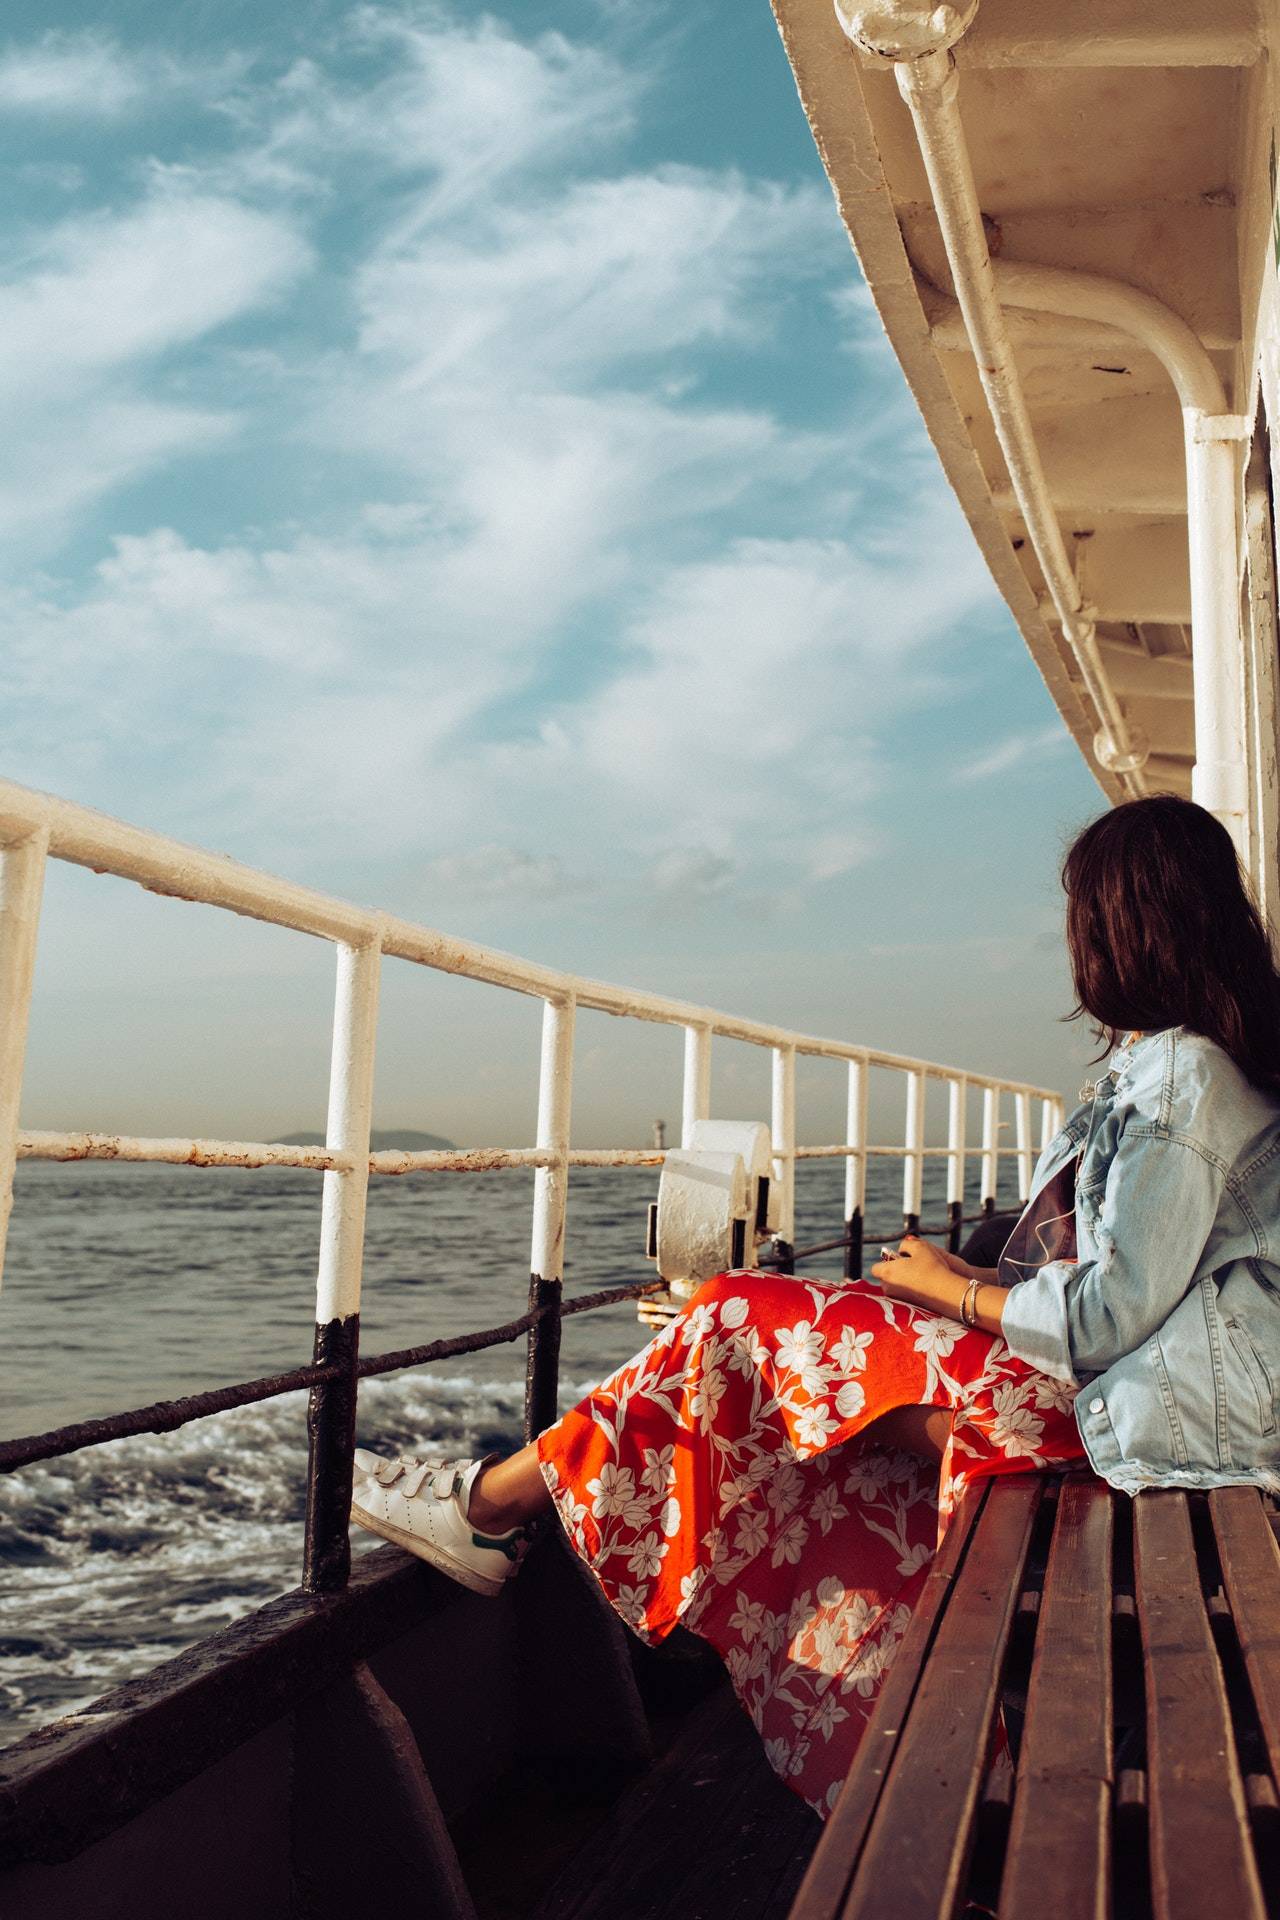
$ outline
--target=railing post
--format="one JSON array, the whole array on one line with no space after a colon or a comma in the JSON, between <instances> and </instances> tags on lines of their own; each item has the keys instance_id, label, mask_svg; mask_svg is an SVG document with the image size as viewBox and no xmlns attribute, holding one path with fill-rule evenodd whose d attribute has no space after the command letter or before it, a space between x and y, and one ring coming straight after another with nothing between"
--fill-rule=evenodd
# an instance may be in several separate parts
<instances>
[{"instance_id":1,"label":"railing post","mask_svg":"<svg viewBox=\"0 0 1280 1920\"><path fill-rule=\"evenodd\" d=\"M774 1238L777 1271L785 1274L794 1273L795 1205L795 1046L781 1046L772 1049L772 1109L773 1179L779 1191L778 1228Z\"/></svg>"},{"instance_id":2,"label":"railing post","mask_svg":"<svg viewBox=\"0 0 1280 1920\"><path fill-rule=\"evenodd\" d=\"M904 1231L912 1234L919 1230L922 1196L923 1153L925 1122L925 1076L918 1072L910 1072L907 1076L906 1110L904 1142L907 1151L904 1156L903 1197Z\"/></svg>"},{"instance_id":3,"label":"railing post","mask_svg":"<svg viewBox=\"0 0 1280 1920\"><path fill-rule=\"evenodd\" d=\"M12 1210L17 1138L29 1015L48 840L47 831L41 830L0 851L0 1272L2 1276L8 1224Z\"/></svg>"},{"instance_id":4,"label":"railing post","mask_svg":"<svg viewBox=\"0 0 1280 1920\"><path fill-rule=\"evenodd\" d=\"M1062 1124L1059 1116L1060 1102L1050 1097L1044 1097L1041 1101L1040 1151L1042 1154Z\"/></svg>"},{"instance_id":5,"label":"railing post","mask_svg":"<svg viewBox=\"0 0 1280 1920\"><path fill-rule=\"evenodd\" d=\"M697 1121L710 1117L710 1076L712 1031L707 1026L687 1026L684 1030L684 1066L682 1096L682 1121L681 1144L686 1150L692 1146L693 1128Z\"/></svg>"},{"instance_id":6,"label":"railing post","mask_svg":"<svg viewBox=\"0 0 1280 1920\"><path fill-rule=\"evenodd\" d=\"M967 1082L962 1078L948 1081L948 1148L947 1171L948 1247L951 1252L958 1253L962 1236L966 1167L966 1116Z\"/></svg>"},{"instance_id":7,"label":"railing post","mask_svg":"<svg viewBox=\"0 0 1280 1920\"><path fill-rule=\"evenodd\" d=\"M983 1090L982 1148L981 1167L981 1211L990 1216L996 1212L999 1172L998 1146L999 1124L999 1088L987 1085Z\"/></svg>"},{"instance_id":8,"label":"railing post","mask_svg":"<svg viewBox=\"0 0 1280 1920\"><path fill-rule=\"evenodd\" d=\"M1032 1168L1031 1126L1031 1095L1027 1092L1019 1091L1015 1093L1015 1115L1019 1197L1024 1204L1029 1197Z\"/></svg>"},{"instance_id":9,"label":"railing post","mask_svg":"<svg viewBox=\"0 0 1280 1920\"><path fill-rule=\"evenodd\" d=\"M545 1310L528 1335L525 1408L525 1438L532 1441L557 1418L562 1289L572 1092L575 1001L570 999L544 1002L536 1146L556 1154L555 1165L538 1168L535 1174L529 1310Z\"/></svg>"},{"instance_id":10,"label":"railing post","mask_svg":"<svg viewBox=\"0 0 1280 1920\"><path fill-rule=\"evenodd\" d=\"M349 1167L324 1172L314 1351L315 1363L338 1366L338 1376L311 1388L308 1412L309 1453L303 1587L311 1593L338 1590L346 1584L350 1568L349 1530L355 1432L360 1303L381 958L380 943L356 947L340 943L336 947L337 972L326 1139L328 1149L351 1157Z\"/></svg>"},{"instance_id":11,"label":"railing post","mask_svg":"<svg viewBox=\"0 0 1280 1920\"><path fill-rule=\"evenodd\" d=\"M858 1150L845 1161L845 1233L844 1276L848 1279L860 1278L863 1255L863 1234L865 1218L868 1070L865 1062L855 1059L848 1063L848 1086L846 1142Z\"/></svg>"}]
</instances>

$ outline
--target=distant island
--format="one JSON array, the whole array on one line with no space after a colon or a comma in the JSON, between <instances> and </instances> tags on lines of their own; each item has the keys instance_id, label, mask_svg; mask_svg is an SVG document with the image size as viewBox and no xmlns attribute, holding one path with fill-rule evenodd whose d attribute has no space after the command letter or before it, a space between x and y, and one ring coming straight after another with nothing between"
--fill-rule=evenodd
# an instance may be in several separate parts
<instances>
[{"instance_id":1,"label":"distant island","mask_svg":"<svg viewBox=\"0 0 1280 1920\"><path fill-rule=\"evenodd\" d=\"M413 1151L457 1150L454 1142L431 1133L404 1129L374 1130L370 1134L371 1152L392 1150ZM325 1146L324 1133L312 1131L298 1131L278 1138L274 1143L295 1146Z\"/></svg>"}]
</instances>

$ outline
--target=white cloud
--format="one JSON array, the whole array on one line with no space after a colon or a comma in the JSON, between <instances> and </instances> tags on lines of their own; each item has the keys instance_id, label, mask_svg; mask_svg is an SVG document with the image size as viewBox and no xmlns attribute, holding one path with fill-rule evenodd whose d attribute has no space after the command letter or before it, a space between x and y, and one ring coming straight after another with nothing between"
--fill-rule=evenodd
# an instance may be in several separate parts
<instances>
[{"instance_id":1,"label":"white cloud","mask_svg":"<svg viewBox=\"0 0 1280 1920\"><path fill-rule=\"evenodd\" d=\"M219 75L208 62L193 68L151 49L141 53L126 52L112 39L96 32L51 30L33 44L12 43L0 53L0 113L113 119L135 111L164 94L184 88L210 86Z\"/></svg>"},{"instance_id":2,"label":"white cloud","mask_svg":"<svg viewBox=\"0 0 1280 1920\"><path fill-rule=\"evenodd\" d=\"M1009 736L963 764L955 772L953 778L959 784L973 783L1003 774L1035 757L1059 749L1070 742L1070 736L1060 722L1044 728L1027 730Z\"/></svg>"},{"instance_id":3,"label":"white cloud","mask_svg":"<svg viewBox=\"0 0 1280 1920\"><path fill-rule=\"evenodd\" d=\"M877 850L863 817L881 778L876 732L940 687L940 635L990 588L932 469L896 443L889 477L873 451L906 417L834 399L822 431L788 428L765 403L699 399L727 353L767 346L812 288L833 221L825 195L690 167L579 177L628 115L645 76L553 35L525 42L501 26L366 11L355 30L395 62L361 91L300 66L269 96L240 90L243 147L231 162L153 175L161 189L132 211L61 225L0 301L0 368L25 368L16 411L38 485L6 503L16 525L27 503L46 534L110 485L242 425L226 403L198 405L199 382L166 388L163 358L282 296L308 266L298 215L245 205L250 188L339 179L367 154L402 171L389 229L364 238L346 281L325 291L335 326L323 349L283 339L220 362L286 396L288 412L251 423L269 445L300 444L365 493L274 531L200 542L167 526L118 536L80 592L36 590L7 604L15 666L14 775L73 787L125 812L143 811L285 866L326 842L358 861L392 861L459 897L549 897L596 881L709 898L835 882ZM61 737L59 780L46 774L50 733ZM909 537L884 532L900 496ZM572 872L541 852L573 845Z\"/></svg>"},{"instance_id":4,"label":"white cloud","mask_svg":"<svg viewBox=\"0 0 1280 1920\"><path fill-rule=\"evenodd\" d=\"M713 897L723 893L733 885L737 870L733 860L704 847L674 847L663 852L653 864L650 873L651 882L659 893L700 898Z\"/></svg>"},{"instance_id":5,"label":"white cloud","mask_svg":"<svg viewBox=\"0 0 1280 1920\"><path fill-rule=\"evenodd\" d=\"M168 400L157 397L156 361L279 295L307 266L310 252L291 221L214 196L162 194L120 214L68 219L54 226L35 251L28 248L0 294L0 392L4 395L8 484L0 489L0 540L27 551L54 543L74 515L107 491L174 454L207 446L234 426L233 412L193 404L183 391Z\"/></svg>"},{"instance_id":6,"label":"white cloud","mask_svg":"<svg viewBox=\"0 0 1280 1920\"><path fill-rule=\"evenodd\" d=\"M442 856L431 862L428 869L431 879L448 894L481 899L525 898L552 899L583 890L584 882L569 874L557 856L532 853L500 844L490 843L458 854Z\"/></svg>"},{"instance_id":7,"label":"white cloud","mask_svg":"<svg viewBox=\"0 0 1280 1920\"><path fill-rule=\"evenodd\" d=\"M557 161L581 164L588 155L628 133L645 76L638 66L625 67L606 51L550 32L525 40L492 15L461 21L441 7L424 8L416 19L394 8L369 6L350 13L334 42L295 64L268 96L244 89L225 105L245 129L245 145L225 166L226 177L312 194L343 160L396 176L425 175L426 187L402 213L406 229L500 195L510 182L518 195ZM349 57L353 51L365 59L383 57L385 68L358 85L333 79L323 56Z\"/></svg>"}]
</instances>

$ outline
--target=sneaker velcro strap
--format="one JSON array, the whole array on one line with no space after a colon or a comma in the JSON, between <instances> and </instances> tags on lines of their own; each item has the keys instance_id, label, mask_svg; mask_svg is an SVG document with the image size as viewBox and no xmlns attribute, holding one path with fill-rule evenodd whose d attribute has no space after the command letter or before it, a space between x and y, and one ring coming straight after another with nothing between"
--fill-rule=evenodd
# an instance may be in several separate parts
<instances>
[{"instance_id":1,"label":"sneaker velcro strap","mask_svg":"<svg viewBox=\"0 0 1280 1920\"><path fill-rule=\"evenodd\" d=\"M401 1490L406 1498L414 1498L419 1492L423 1481L430 1470L427 1463L415 1462L405 1474Z\"/></svg>"}]
</instances>

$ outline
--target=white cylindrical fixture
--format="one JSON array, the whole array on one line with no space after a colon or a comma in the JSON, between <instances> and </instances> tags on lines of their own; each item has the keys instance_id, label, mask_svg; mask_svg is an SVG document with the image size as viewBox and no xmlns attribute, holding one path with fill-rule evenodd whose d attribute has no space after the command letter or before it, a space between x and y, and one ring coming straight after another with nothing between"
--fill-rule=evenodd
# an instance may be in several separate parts
<instances>
[{"instance_id":1,"label":"white cylindrical fixture","mask_svg":"<svg viewBox=\"0 0 1280 1920\"><path fill-rule=\"evenodd\" d=\"M681 1146L686 1149L691 1148L694 1128L699 1121L710 1117L711 1028L704 1026L687 1026L684 1031L684 1064L682 1098L682 1123Z\"/></svg>"},{"instance_id":2,"label":"white cylindrical fixture","mask_svg":"<svg viewBox=\"0 0 1280 1920\"><path fill-rule=\"evenodd\" d=\"M965 1168L967 1084L962 1078L948 1081L948 1125L947 1204L960 1203L962 1212L965 1195Z\"/></svg>"},{"instance_id":3,"label":"white cylindrical fixture","mask_svg":"<svg viewBox=\"0 0 1280 1920\"><path fill-rule=\"evenodd\" d=\"M1242 861L1248 861L1248 799L1245 742L1244 661L1240 635L1236 524L1237 448L1231 440L1196 437L1213 423L1193 410L1185 411L1195 744L1192 797L1220 819L1230 832Z\"/></svg>"},{"instance_id":4,"label":"white cylindrical fixture","mask_svg":"<svg viewBox=\"0 0 1280 1920\"><path fill-rule=\"evenodd\" d=\"M1019 1198L1025 1203L1030 1191L1032 1164L1030 1096L1027 1092L1017 1092L1015 1096L1015 1118Z\"/></svg>"},{"instance_id":5,"label":"white cylindrical fixture","mask_svg":"<svg viewBox=\"0 0 1280 1920\"><path fill-rule=\"evenodd\" d=\"M348 1168L324 1172L316 1311L317 1326L323 1327L333 1320L346 1320L359 1311L360 1302L381 960L381 947L375 943L355 948L341 943L336 946L337 971L326 1141L327 1150L352 1156Z\"/></svg>"},{"instance_id":6,"label":"white cylindrical fixture","mask_svg":"<svg viewBox=\"0 0 1280 1920\"><path fill-rule=\"evenodd\" d=\"M771 1130L774 1153L773 1176L779 1198L777 1238L789 1244L794 1241L795 1219L795 1069L796 1051L792 1045L772 1049L772 1099Z\"/></svg>"},{"instance_id":7,"label":"white cylindrical fixture","mask_svg":"<svg viewBox=\"0 0 1280 1920\"><path fill-rule=\"evenodd\" d=\"M848 1081L846 1142L858 1151L847 1158L845 1165L845 1220L850 1220L856 1214L865 1212L867 1160L866 1155L867 1133L868 1069L864 1061L850 1060L848 1068Z\"/></svg>"},{"instance_id":8,"label":"white cylindrical fixture","mask_svg":"<svg viewBox=\"0 0 1280 1920\"><path fill-rule=\"evenodd\" d=\"M984 1206L988 1200L995 1200L998 1193L999 1167L998 1151L999 1139L999 1088L989 1085L983 1091L981 1182L980 1200Z\"/></svg>"},{"instance_id":9,"label":"white cylindrical fixture","mask_svg":"<svg viewBox=\"0 0 1280 1920\"><path fill-rule=\"evenodd\" d=\"M13 1186L25 1053L48 840L47 831L38 831L0 851L0 1272L2 1276L8 1224L13 1205Z\"/></svg>"},{"instance_id":10,"label":"white cylindrical fixture","mask_svg":"<svg viewBox=\"0 0 1280 1920\"><path fill-rule=\"evenodd\" d=\"M903 1211L906 1216L919 1216L921 1211L925 1114L925 1079L923 1074L913 1072L906 1076L906 1111L904 1135L903 1192Z\"/></svg>"},{"instance_id":11,"label":"white cylindrical fixture","mask_svg":"<svg viewBox=\"0 0 1280 1920\"><path fill-rule=\"evenodd\" d=\"M536 1147L556 1153L556 1164L538 1169L535 1176L530 1272L544 1281L563 1279L563 1273L572 1093L575 1002L568 1000L545 1002L543 1016Z\"/></svg>"}]
</instances>

